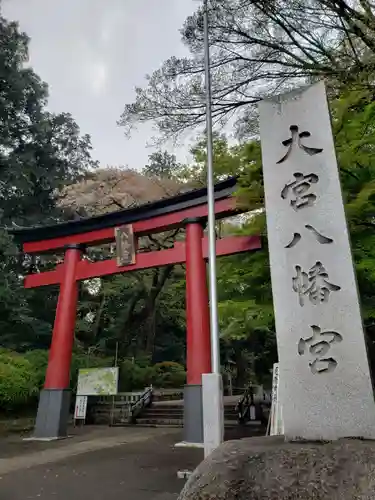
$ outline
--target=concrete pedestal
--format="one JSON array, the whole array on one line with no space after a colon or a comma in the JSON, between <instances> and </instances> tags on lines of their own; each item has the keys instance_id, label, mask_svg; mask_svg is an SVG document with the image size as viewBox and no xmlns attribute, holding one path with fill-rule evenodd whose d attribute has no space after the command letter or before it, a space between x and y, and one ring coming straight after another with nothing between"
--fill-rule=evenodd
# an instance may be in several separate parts
<instances>
[{"instance_id":1,"label":"concrete pedestal","mask_svg":"<svg viewBox=\"0 0 375 500\"><path fill-rule=\"evenodd\" d=\"M68 424L70 399L70 390L52 389L43 389L40 394L39 404L38 409L34 434L34 439L57 439L66 437Z\"/></svg>"},{"instance_id":2,"label":"concrete pedestal","mask_svg":"<svg viewBox=\"0 0 375 500\"><path fill-rule=\"evenodd\" d=\"M195 443L193 444L203 443L203 417L202 394L202 385L186 385L184 389L184 442L187 443Z\"/></svg>"},{"instance_id":3,"label":"concrete pedestal","mask_svg":"<svg viewBox=\"0 0 375 500\"><path fill-rule=\"evenodd\" d=\"M204 442L205 458L214 450L221 445L224 439L224 415L223 392L222 376L220 374L212 373L202 375L202 391L203 413Z\"/></svg>"}]
</instances>

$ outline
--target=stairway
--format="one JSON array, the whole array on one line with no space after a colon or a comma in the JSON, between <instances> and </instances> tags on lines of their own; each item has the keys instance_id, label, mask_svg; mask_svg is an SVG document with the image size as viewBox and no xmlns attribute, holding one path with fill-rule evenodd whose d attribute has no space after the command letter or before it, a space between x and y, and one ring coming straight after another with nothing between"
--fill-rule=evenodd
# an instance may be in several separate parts
<instances>
[{"instance_id":1,"label":"stairway","mask_svg":"<svg viewBox=\"0 0 375 500\"><path fill-rule=\"evenodd\" d=\"M139 417L137 418L136 425L146 427L183 427L183 402L175 402L170 402L166 403L162 402L155 402L149 407L144 409Z\"/></svg>"},{"instance_id":2,"label":"stairway","mask_svg":"<svg viewBox=\"0 0 375 500\"><path fill-rule=\"evenodd\" d=\"M183 401L171 401L167 402L155 402L149 407L144 409L139 417L137 418L136 425L146 427L183 427ZM233 403L225 404L224 409L224 416L225 428L228 429L238 427L237 412Z\"/></svg>"}]
</instances>

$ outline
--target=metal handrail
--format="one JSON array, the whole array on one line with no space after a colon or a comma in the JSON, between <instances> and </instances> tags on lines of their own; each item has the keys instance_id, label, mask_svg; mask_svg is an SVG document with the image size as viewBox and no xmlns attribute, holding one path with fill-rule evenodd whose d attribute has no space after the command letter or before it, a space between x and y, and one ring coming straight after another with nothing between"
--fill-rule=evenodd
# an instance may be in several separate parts
<instances>
[{"instance_id":1,"label":"metal handrail","mask_svg":"<svg viewBox=\"0 0 375 500\"><path fill-rule=\"evenodd\" d=\"M129 405L130 406L129 413L129 420L133 423L134 423L137 417L145 407L149 406L152 402L153 394L153 388L151 385L150 387L145 389L143 393L136 402L132 404L131 402Z\"/></svg>"},{"instance_id":2,"label":"metal handrail","mask_svg":"<svg viewBox=\"0 0 375 500\"><path fill-rule=\"evenodd\" d=\"M238 414L238 419L240 423L245 423L250 420L250 407L255 405L254 400L254 393L253 388L250 386L245 389L244 393L238 402L236 406L236 410Z\"/></svg>"}]
</instances>

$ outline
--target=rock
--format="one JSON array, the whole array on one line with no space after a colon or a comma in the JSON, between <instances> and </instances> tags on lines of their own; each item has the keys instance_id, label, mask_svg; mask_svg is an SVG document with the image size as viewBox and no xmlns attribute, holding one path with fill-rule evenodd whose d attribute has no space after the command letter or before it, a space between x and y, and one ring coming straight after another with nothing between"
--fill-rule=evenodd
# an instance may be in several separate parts
<instances>
[{"instance_id":1,"label":"rock","mask_svg":"<svg viewBox=\"0 0 375 500\"><path fill-rule=\"evenodd\" d=\"M222 445L200 464L190 477L180 495L178 500L310 500L366 500L375 499L375 441L344 439L330 443L302 442L286 443L281 436L252 438L227 442Z\"/></svg>"}]
</instances>

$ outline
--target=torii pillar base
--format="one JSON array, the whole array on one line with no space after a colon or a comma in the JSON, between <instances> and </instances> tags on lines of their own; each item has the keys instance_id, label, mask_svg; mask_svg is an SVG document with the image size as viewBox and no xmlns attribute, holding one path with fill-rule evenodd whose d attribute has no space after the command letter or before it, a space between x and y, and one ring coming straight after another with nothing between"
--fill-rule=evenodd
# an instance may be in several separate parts
<instances>
[{"instance_id":1,"label":"torii pillar base","mask_svg":"<svg viewBox=\"0 0 375 500\"><path fill-rule=\"evenodd\" d=\"M47 440L61 439L67 437L68 433L68 427L70 403L70 390L66 389L43 389L40 394L39 404L34 432L34 439Z\"/></svg>"}]
</instances>

